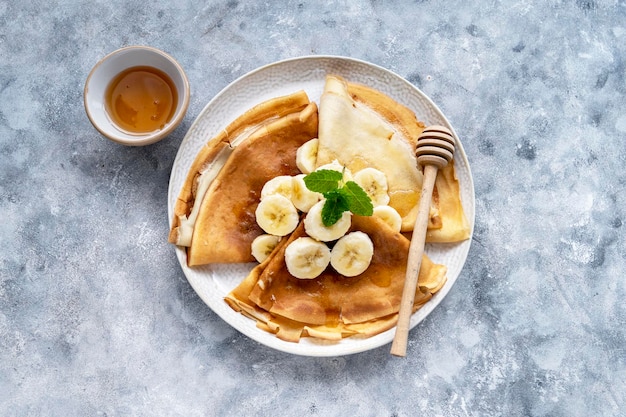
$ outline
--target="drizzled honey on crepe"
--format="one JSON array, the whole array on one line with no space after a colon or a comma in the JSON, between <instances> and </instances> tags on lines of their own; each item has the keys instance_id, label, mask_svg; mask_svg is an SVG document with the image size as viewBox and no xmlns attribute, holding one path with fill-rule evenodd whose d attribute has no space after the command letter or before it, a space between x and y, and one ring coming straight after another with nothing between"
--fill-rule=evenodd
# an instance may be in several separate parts
<instances>
[{"instance_id":1,"label":"drizzled honey on crepe","mask_svg":"<svg viewBox=\"0 0 626 417\"><path fill-rule=\"evenodd\" d=\"M293 175L299 172L295 163L295 156L298 146L317 136L318 117L316 104L309 101L305 92L299 92L291 95L277 98L260 104L242 115L210 141L200 152L193 164L177 201L169 241L178 245L187 247L188 266L212 263L233 263L254 261L250 249L251 241L262 232L255 220L254 212L258 203L262 187L266 181L278 175Z\"/></svg>"},{"instance_id":2,"label":"drizzled honey on crepe","mask_svg":"<svg viewBox=\"0 0 626 417\"><path fill-rule=\"evenodd\" d=\"M281 339L296 342L303 336L312 336L325 339L335 340L354 335L371 336L391 328L396 322L404 281L409 242L402 234L394 232L386 223L375 217L353 216L351 230L363 231L369 235L374 245L374 255L368 270L355 277L343 277L330 267L317 278L306 280L296 279L288 273L283 252L290 242L305 235L302 223L287 240L283 240L267 260L252 270L248 277L226 297L227 302L235 309L255 319L260 327L274 333ZM420 288L416 291L415 309L427 302L446 281L446 266L435 264L425 255L419 275Z\"/></svg>"}]
</instances>

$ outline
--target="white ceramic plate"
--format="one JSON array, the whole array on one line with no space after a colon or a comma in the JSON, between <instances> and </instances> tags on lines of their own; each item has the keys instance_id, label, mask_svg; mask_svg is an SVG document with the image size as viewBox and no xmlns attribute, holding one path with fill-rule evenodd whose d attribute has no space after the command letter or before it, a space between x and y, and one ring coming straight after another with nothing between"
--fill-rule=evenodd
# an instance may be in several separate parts
<instances>
[{"instance_id":1,"label":"white ceramic plate","mask_svg":"<svg viewBox=\"0 0 626 417\"><path fill-rule=\"evenodd\" d=\"M351 58L327 56L309 56L273 63L246 74L229 85L210 101L197 118L183 140L172 168L168 194L168 213L171 224L175 202L184 182L189 169L200 148L221 129L245 111L264 100L292 93L301 89L305 90L311 100L319 103L326 74L332 73L340 75L352 82L362 83L381 91L413 110L419 119L427 125L436 124L446 126L455 134L457 145L454 158L456 171L460 183L462 203L473 232L475 204L473 184L469 165L461 143L449 122L433 102L417 88L399 76L381 67ZM322 341L311 338L302 338L299 343L286 342L256 327L255 322L234 311L225 303L224 298L249 272L254 264L218 265L189 268L186 261L186 253L182 248L176 248L176 254L186 277L199 296L212 310L233 327L258 342L275 349L293 354L309 356L336 356L352 354L379 347L392 341L395 328L370 338L350 337L337 342ZM444 287L425 305L411 317L411 329L424 319L442 300L450 290L462 270L469 250L471 239L458 244L428 244L425 249L433 261L445 264L448 268L448 280Z\"/></svg>"}]
</instances>

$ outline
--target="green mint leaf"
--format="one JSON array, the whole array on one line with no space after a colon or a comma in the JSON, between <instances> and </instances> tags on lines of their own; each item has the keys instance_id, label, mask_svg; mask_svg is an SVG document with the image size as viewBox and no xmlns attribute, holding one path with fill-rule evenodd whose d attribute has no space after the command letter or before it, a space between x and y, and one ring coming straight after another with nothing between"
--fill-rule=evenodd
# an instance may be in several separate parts
<instances>
[{"instance_id":1,"label":"green mint leaf","mask_svg":"<svg viewBox=\"0 0 626 417\"><path fill-rule=\"evenodd\" d=\"M350 211L354 214L362 216L371 216L373 213L373 205L367 193L354 181L348 181L340 190L342 194L344 194Z\"/></svg>"},{"instance_id":2,"label":"green mint leaf","mask_svg":"<svg viewBox=\"0 0 626 417\"><path fill-rule=\"evenodd\" d=\"M349 210L349 205L346 196L342 193L340 189L335 189L324 194L326 201L322 209L322 222L327 227L331 226L337 222L342 216L344 212Z\"/></svg>"},{"instance_id":3,"label":"green mint leaf","mask_svg":"<svg viewBox=\"0 0 626 417\"><path fill-rule=\"evenodd\" d=\"M306 186L309 190L323 194L325 201L322 211L322 222L327 227L331 226L337 222L342 216L344 211L349 211L356 215L369 216L373 215L373 206L371 200L367 194L356 182L352 181L343 182L343 172L322 169L311 173L304 177L304 181Z\"/></svg>"},{"instance_id":4,"label":"green mint leaf","mask_svg":"<svg viewBox=\"0 0 626 417\"><path fill-rule=\"evenodd\" d=\"M322 170L314 171L303 178L307 188L312 191L324 194L337 189L339 182L343 179L343 174L340 172L332 170L326 170Z\"/></svg>"}]
</instances>

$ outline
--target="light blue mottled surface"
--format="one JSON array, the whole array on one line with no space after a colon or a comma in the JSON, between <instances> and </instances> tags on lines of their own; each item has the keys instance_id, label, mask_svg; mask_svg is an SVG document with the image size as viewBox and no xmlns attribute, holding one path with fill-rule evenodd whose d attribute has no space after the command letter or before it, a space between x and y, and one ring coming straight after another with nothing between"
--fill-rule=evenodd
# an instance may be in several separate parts
<instances>
[{"instance_id":1,"label":"light blue mottled surface","mask_svg":"<svg viewBox=\"0 0 626 417\"><path fill-rule=\"evenodd\" d=\"M0 0L0 415L6 416L296 416L626 416L626 264L624 222L626 211L626 2L622 1L390 1L210 2L126 1L64 2ZM466 268L445 301L411 333L407 359L390 357L388 345L369 352L338 358L306 358L273 351L236 332L206 307L187 284L167 239L166 197L170 170L182 137L204 105L231 81L251 70L277 60L311 54L343 55L369 61L397 72L428 94L446 114L461 138L472 167L477 207L475 235ZM85 116L81 93L89 69L106 53L129 44L147 44L170 52L186 69L192 88L192 102L183 124L165 141L143 148L123 148L100 137Z\"/></svg>"}]
</instances>

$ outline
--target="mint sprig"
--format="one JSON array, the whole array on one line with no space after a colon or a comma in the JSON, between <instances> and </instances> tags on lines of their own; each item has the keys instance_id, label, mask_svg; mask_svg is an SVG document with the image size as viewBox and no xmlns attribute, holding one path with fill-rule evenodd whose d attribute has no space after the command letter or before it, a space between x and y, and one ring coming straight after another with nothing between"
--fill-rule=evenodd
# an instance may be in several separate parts
<instances>
[{"instance_id":1,"label":"mint sprig","mask_svg":"<svg viewBox=\"0 0 626 417\"><path fill-rule=\"evenodd\" d=\"M344 211L349 211L356 215L369 216L373 215L373 206L371 200L367 194L356 182L352 181L343 182L343 173L338 171L322 169L311 173L304 177L305 184L309 190L320 193L325 197L325 202L322 211L322 221L325 226L331 226L337 222L342 216Z\"/></svg>"}]
</instances>

